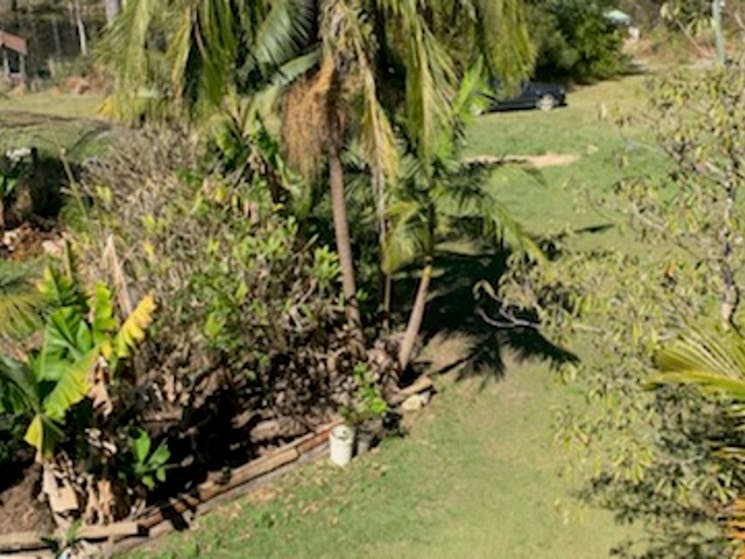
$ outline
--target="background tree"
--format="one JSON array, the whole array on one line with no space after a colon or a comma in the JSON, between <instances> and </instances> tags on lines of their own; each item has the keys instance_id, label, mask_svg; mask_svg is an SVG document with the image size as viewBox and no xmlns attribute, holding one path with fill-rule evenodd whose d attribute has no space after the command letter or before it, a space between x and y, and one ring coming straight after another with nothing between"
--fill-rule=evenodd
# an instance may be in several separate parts
<instances>
[{"instance_id":1,"label":"background tree","mask_svg":"<svg viewBox=\"0 0 745 559\"><path fill-rule=\"evenodd\" d=\"M375 2L340 0L239 3L237 11L225 0L208 3L173 1L158 11L151 0L130 1L104 42L103 59L115 74L117 88L108 105L111 112L130 119L174 112L202 117L219 108L229 89L253 97L270 83L293 83L284 102L283 144L291 162L313 180L327 164L337 246L350 322L361 332L353 254L349 237L342 153L352 137L358 139L369 167L381 224L385 213L385 191L396 175L397 157L394 121L402 126L424 168L430 172L444 132L452 127L449 108L460 79L459 69L481 52L488 65L507 82L516 80L530 72L533 52L524 27L521 4L512 0L466 0L425 4L411 0L379 0ZM448 49L454 27L467 34L472 48L456 60ZM153 39L159 33L166 38L161 48ZM176 27L164 24L174 19L181 23ZM382 96L390 97L390 104L381 105ZM502 32L495 38L493 28Z\"/></svg>"},{"instance_id":2,"label":"background tree","mask_svg":"<svg viewBox=\"0 0 745 559\"><path fill-rule=\"evenodd\" d=\"M541 76L585 82L595 79L604 79L625 72L629 62L623 50L626 29L618 27L605 17L605 12L613 6L611 2L589 2L581 0L532 0L528 8L530 32L536 42L538 53L536 72Z\"/></svg>"},{"instance_id":3,"label":"background tree","mask_svg":"<svg viewBox=\"0 0 745 559\"><path fill-rule=\"evenodd\" d=\"M728 541L717 517L743 492L741 466L725 458L707 440L740 441L742 435L725 408L693 389L669 388L649 393L644 390L655 371L654 357L661 343L714 317L720 328L737 331L741 322L742 250L743 204L736 203L743 184L741 152L745 138L740 124L745 113L741 64L699 72L679 71L658 80L651 92L651 121L660 149L668 156L669 166L664 173L620 181L611 193L584 192L580 207L587 208L588 199L604 220L621 228L626 249L595 251L569 233L546 239L550 260L542 265L531 264L518 255L511 259L511 272L499 284L500 307L494 323L540 329L549 339L580 351L586 362L562 368L566 378L584 386L590 405L560 415L562 439L599 466L587 495L594 501L615 510L621 519L642 520L651 532L651 557L724 556ZM601 441L612 441L610 448Z\"/></svg>"}]
</instances>

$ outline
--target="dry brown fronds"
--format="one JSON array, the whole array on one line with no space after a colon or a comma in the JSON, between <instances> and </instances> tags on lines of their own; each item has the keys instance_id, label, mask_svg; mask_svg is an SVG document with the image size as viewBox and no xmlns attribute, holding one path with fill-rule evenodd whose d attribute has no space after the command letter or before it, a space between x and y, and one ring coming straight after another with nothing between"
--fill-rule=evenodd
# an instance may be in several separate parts
<instances>
[{"instance_id":1,"label":"dry brown fronds","mask_svg":"<svg viewBox=\"0 0 745 559\"><path fill-rule=\"evenodd\" d=\"M330 141L338 141L343 133L345 117L339 77L333 60L325 59L319 70L313 76L297 82L290 88L284 100L282 131L285 155L290 165L305 177L315 178L320 172L323 164L323 155Z\"/></svg>"}]
</instances>

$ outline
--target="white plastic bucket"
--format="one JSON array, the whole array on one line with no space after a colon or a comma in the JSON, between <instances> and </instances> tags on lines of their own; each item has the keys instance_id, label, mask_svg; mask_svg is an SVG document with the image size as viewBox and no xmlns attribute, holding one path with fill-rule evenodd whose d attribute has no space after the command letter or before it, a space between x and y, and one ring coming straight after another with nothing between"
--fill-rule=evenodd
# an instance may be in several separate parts
<instances>
[{"instance_id":1,"label":"white plastic bucket","mask_svg":"<svg viewBox=\"0 0 745 559\"><path fill-rule=\"evenodd\" d=\"M329 440L330 450L330 458L333 463L340 466L346 466L351 460L353 451L354 439L354 430L350 427L346 425L340 425L332 429Z\"/></svg>"}]
</instances>

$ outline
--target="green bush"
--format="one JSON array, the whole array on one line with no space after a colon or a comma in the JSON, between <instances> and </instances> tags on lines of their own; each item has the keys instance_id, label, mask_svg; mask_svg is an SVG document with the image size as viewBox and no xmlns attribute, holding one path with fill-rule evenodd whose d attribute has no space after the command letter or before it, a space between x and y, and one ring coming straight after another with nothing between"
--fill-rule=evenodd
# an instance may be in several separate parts
<instances>
[{"instance_id":1,"label":"green bush","mask_svg":"<svg viewBox=\"0 0 745 559\"><path fill-rule=\"evenodd\" d=\"M122 265L129 291L135 295L152 292L163 308L154 326L154 335L147 358L141 363L143 376L153 381L170 402L181 406L180 412L200 405L228 387L239 410L268 409L278 416L307 419L337 409L348 397L353 380L351 372L357 360L353 355L338 287L339 268L336 254L303 231L300 223L284 206L273 201L267 179L266 161L253 155L239 173L227 176L209 169L203 160L204 146L176 131L152 130L139 133L136 142L124 142L110 161L89 171L85 184L94 202L90 223L93 229L79 235L91 268L99 270L100 254L109 236L123 258Z\"/></svg>"},{"instance_id":2,"label":"green bush","mask_svg":"<svg viewBox=\"0 0 745 559\"><path fill-rule=\"evenodd\" d=\"M536 67L537 75L546 77L570 79L580 82L608 78L621 73L625 70L628 61L623 52L623 32L605 18L604 12L606 8L603 4L584 0L541 0L531 5L529 9L531 34L538 47L538 57Z\"/></svg>"}]
</instances>

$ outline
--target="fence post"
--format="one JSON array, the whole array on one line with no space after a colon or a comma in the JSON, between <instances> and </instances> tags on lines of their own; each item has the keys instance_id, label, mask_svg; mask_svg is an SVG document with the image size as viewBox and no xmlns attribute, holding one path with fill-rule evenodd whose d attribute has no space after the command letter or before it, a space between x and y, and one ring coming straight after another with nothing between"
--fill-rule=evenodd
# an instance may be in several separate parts
<instances>
[{"instance_id":1,"label":"fence post","mask_svg":"<svg viewBox=\"0 0 745 559\"><path fill-rule=\"evenodd\" d=\"M8 83L11 83L11 72L9 55L7 47L1 45L0 49L2 50L2 57L3 71L5 78Z\"/></svg>"}]
</instances>

